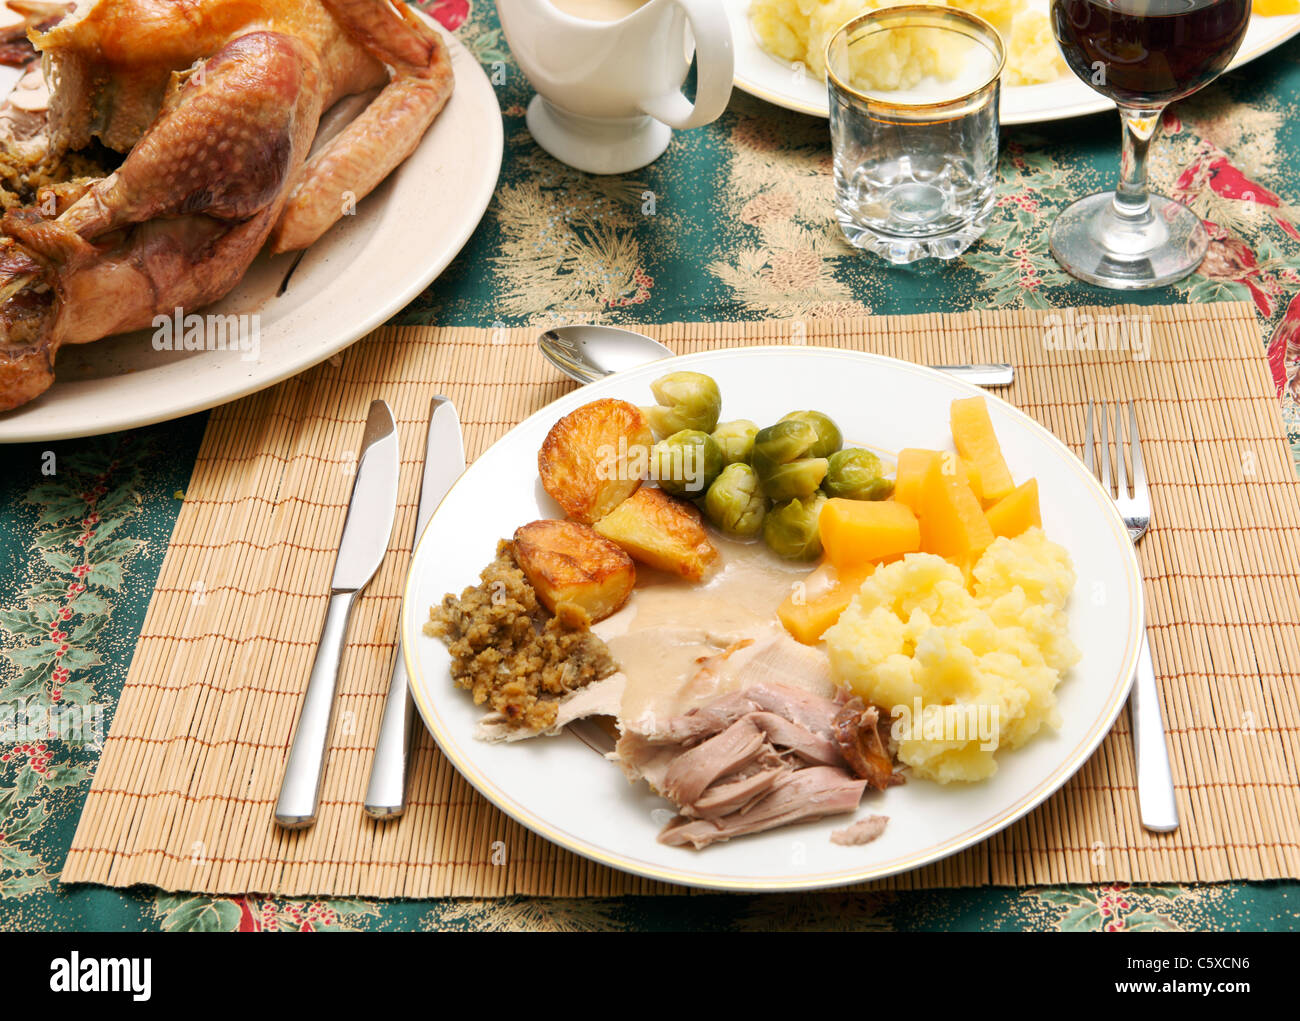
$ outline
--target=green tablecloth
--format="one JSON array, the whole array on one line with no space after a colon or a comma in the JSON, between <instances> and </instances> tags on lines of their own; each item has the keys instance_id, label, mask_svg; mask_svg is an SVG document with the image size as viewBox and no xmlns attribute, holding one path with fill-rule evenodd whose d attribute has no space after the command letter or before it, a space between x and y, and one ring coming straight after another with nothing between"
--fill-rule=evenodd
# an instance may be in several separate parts
<instances>
[{"instance_id":1,"label":"green tablecloth","mask_svg":"<svg viewBox=\"0 0 1300 1021\"><path fill-rule=\"evenodd\" d=\"M533 145L523 118L531 88L510 59L492 6L481 0L433 0L420 4L459 35L497 79L507 145L497 194L479 228L452 267L396 319L407 324L525 325L568 319L626 323L954 311L980 307L1115 303L1120 297L1076 283L1058 268L1047 249L1047 226L1061 205L1112 180L1118 164L1118 123L1108 115L1004 131L998 210L986 237L957 262L896 269L847 247L830 215L830 156L825 122L773 108L738 92L719 123L678 135L654 165L626 177L594 178L563 167ZM0 928L187 929L613 928L1096 929L1300 928L1300 883L985 889L861 895L705 896L595 900L510 899L379 902L206 897L59 885L57 878L96 764L97 750L56 740L15 742L0 717ZM99 706L107 729L204 427L201 415L158 426L94 439L0 448L0 700ZM1173 288L1121 299L1142 302L1251 300L1257 310L1295 451L1300 443L1300 406L1286 378L1300 358L1290 343L1300 320L1300 203L1300 66L1300 40L1224 78L1171 113L1152 160L1155 185L1189 202L1206 221L1214 240L1201 272Z\"/></svg>"}]
</instances>

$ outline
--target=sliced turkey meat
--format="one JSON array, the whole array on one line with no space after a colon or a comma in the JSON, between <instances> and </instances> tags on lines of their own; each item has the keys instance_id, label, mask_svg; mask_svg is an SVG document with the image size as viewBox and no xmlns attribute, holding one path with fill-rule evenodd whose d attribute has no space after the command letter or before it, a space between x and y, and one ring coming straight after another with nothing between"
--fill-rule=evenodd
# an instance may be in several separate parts
<instances>
[{"instance_id":1,"label":"sliced turkey meat","mask_svg":"<svg viewBox=\"0 0 1300 1021\"><path fill-rule=\"evenodd\" d=\"M720 733L676 755L667 771L660 793L680 806L693 804L714 781L738 771L756 761L768 746L763 732L756 726L751 717L742 718Z\"/></svg>"},{"instance_id":2,"label":"sliced turkey meat","mask_svg":"<svg viewBox=\"0 0 1300 1021\"><path fill-rule=\"evenodd\" d=\"M746 689L746 697L762 709L782 717L830 740L835 738L834 722L842 707L839 701L783 684L757 684Z\"/></svg>"},{"instance_id":3,"label":"sliced turkey meat","mask_svg":"<svg viewBox=\"0 0 1300 1021\"><path fill-rule=\"evenodd\" d=\"M883 834L888 821L887 817L879 815L871 815L856 821L845 827L832 831L830 838L831 842L843 846L856 846L872 842Z\"/></svg>"},{"instance_id":4,"label":"sliced turkey meat","mask_svg":"<svg viewBox=\"0 0 1300 1021\"><path fill-rule=\"evenodd\" d=\"M829 815L854 812L867 785L882 788L896 782L886 751L883 765L873 757L879 738L878 715L857 700L832 699L784 684L765 682L724 694L685 713L656 722L653 731L645 734L625 725L614 755L630 779L643 779L676 806L679 815L662 830L659 840L670 845L699 848L738 836ZM870 731L866 735L856 733L858 726ZM865 775L860 767L864 760L869 768Z\"/></svg>"},{"instance_id":5,"label":"sliced turkey meat","mask_svg":"<svg viewBox=\"0 0 1300 1021\"><path fill-rule=\"evenodd\" d=\"M762 831L797 822L813 820L824 816L854 812L867 783L833 767L815 766L793 771L776 778L769 793L745 809L718 818L692 819L680 816L669 823L659 835L659 841L674 846L689 845L697 849L738 836Z\"/></svg>"},{"instance_id":6,"label":"sliced turkey meat","mask_svg":"<svg viewBox=\"0 0 1300 1021\"><path fill-rule=\"evenodd\" d=\"M792 753L809 764L842 766L846 763L838 743L825 736L775 713L764 711L755 711L747 717L760 729L774 746Z\"/></svg>"},{"instance_id":7,"label":"sliced turkey meat","mask_svg":"<svg viewBox=\"0 0 1300 1021\"><path fill-rule=\"evenodd\" d=\"M646 740L666 744L691 744L717 733L747 714L757 710L758 706L747 698L743 691L722 696L707 705L663 721L651 735L646 735Z\"/></svg>"},{"instance_id":8,"label":"sliced turkey meat","mask_svg":"<svg viewBox=\"0 0 1300 1021\"><path fill-rule=\"evenodd\" d=\"M682 814L690 817L715 818L746 811L749 806L771 790L780 779L794 770L782 757L773 754L762 756L756 763L758 768L714 784L693 803L682 807Z\"/></svg>"}]
</instances>

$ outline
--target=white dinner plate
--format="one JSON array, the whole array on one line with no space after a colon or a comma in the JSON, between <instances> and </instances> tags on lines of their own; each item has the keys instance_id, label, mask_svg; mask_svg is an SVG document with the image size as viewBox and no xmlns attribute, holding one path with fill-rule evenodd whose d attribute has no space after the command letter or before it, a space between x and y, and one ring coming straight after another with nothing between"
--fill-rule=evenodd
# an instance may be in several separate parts
<instances>
[{"instance_id":1,"label":"white dinner plate","mask_svg":"<svg viewBox=\"0 0 1300 1021\"><path fill-rule=\"evenodd\" d=\"M762 50L750 25L748 15L751 0L723 0L732 28L735 51L734 83L737 88L779 106L820 117L828 117L828 99L824 82L791 69L789 65ZM1041 122L1076 117L1115 108L1113 104L1066 71L1054 82L1025 86L1004 86L1001 97L1000 122L1005 125ZM1300 31L1300 15L1267 17L1252 16L1245 38L1231 66L1237 67L1277 47ZM1030 0L1030 8L1046 12L1050 0Z\"/></svg>"},{"instance_id":2,"label":"white dinner plate","mask_svg":"<svg viewBox=\"0 0 1300 1021\"><path fill-rule=\"evenodd\" d=\"M536 452L556 419L598 396L650 403L649 382L679 367L711 374L722 388L724 417L772 422L793 408L814 407L831 415L853 441L896 451L908 445L950 450L949 402L982 392L924 367L882 357L820 348L762 347L692 354L619 374L570 393L518 425L480 457L450 490L417 543L405 590L400 634L413 692L423 718L445 755L477 789L508 814L548 839L601 863L655 879L701 887L758 890L804 889L852 883L909 870L978 843L1028 812L1069 779L1108 732L1128 693L1141 635L1141 583L1131 543L1113 504L1072 453L1046 430L1003 401L988 397L992 419L1015 478L1037 477L1047 534L1068 549L1079 575L1069 608L1071 635L1084 657L1058 686L1061 730L1043 732L1017 751L999 754L1000 769L980 784L943 786L918 778L882 793L868 793L859 812L880 812L891 819L882 837L862 847L832 845L828 835L850 817L842 816L747 836L696 851L657 843L668 805L641 783L635 785L570 734L504 745L481 742L472 736L483 709L452 684L445 645L420 631L432 605L472 584L494 554L496 541L532 519L564 516L538 484Z\"/></svg>"},{"instance_id":3,"label":"white dinner plate","mask_svg":"<svg viewBox=\"0 0 1300 1021\"><path fill-rule=\"evenodd\" d=\"M0 416L0 443L53 440L137 427L207 409L270 386L328 358L367 334L417 297L457 255L478 224L495 189L503 152L503 128L497 95L475 57L445 30L456 78L454 93L413 154L362 202L305 252L283 295L276 295L297 254L259 255L234 291L201 313L260 315L257 359L236 351L157 351L151 330L122 334L86 345L66 346L58 353L55 384L36 400Z\"/></svg>"}]
</instances>

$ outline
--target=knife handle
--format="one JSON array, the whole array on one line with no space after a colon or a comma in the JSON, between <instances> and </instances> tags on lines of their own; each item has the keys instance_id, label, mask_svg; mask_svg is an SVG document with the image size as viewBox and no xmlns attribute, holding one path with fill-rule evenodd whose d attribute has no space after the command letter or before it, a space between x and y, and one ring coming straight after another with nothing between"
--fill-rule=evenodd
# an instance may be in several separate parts
<instances>
[{"instance_id":1,"label":"knife handle","mask_svg":"<svg viewBox=\"0 0 1300 1021\"><path fill-rule=\"evenodd\" d=\"M1172 832L1179 828L1179 818L1158 686L1148 639L1144 633L1134 682L1129 701L1129 707L1134 740L1140 819L1146 829L1156 832Z\"/></svg>"},{"instance_id":2,"label":"knife handle","mask_svg":"<svg viewBox=\"0 0 1300 1021\"><path fill-rule=\"evenodd\" d=\"M324 625L287 762L275 811L275 821L283 827L296 830L310 826L315 820L324 773L327 743L332 723L337 680L350 615L356 595L355 591L331 593Z\"/></svg>"},{"instance_id":3,"label":"knife handle","mask_svg":"<svg viewBox=\"0 0 1300 1021\"><path fill-rule=\"evenodd\" d=\"M405 810L407 765L414 715L402 651L399 644L397 660L394 667L386 700L364 805L365 812L379 821L400 816Z\"/></svg>"}]
</instances>

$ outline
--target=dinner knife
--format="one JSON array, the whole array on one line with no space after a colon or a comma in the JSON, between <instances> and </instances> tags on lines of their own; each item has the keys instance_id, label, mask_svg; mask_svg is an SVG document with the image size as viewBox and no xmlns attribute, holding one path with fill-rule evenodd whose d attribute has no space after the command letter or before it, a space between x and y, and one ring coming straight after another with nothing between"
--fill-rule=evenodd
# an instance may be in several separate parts
<instances>
[{"instance_id":1,"label":"dinner knife","mask_svg":"<svg viewBox=\"0 0 1300 1021\"><path fill-rule=\"evenodd\" d=\"M405 809L407 768L414 712L399 634L398 654L392 673L364 805L365 811L377 820L400 816ZM447 397L437 396L432 398L420 495L415 524L415 541L422 535L430 517L452 484L465 470L465 459L461 427L455 407Z\"/></svg>"},{"instance_id":2,"label":"dinner knife","mask_svg":"<svg viewBox=\"0 0 1300 1021\"><path fill-rule=\"evenodd\" d=\"M275 821L288 829L304 828L314 823L324 774L326 748L333 717L337 679L351 612L358 593L367 585L382 562L393 527L398 492L399 456L397 435L391 411L383 400L374 400L370 406L346 518L333 573L327 613L286 766L275 810Z\"/></svg>"}]
</instances>

